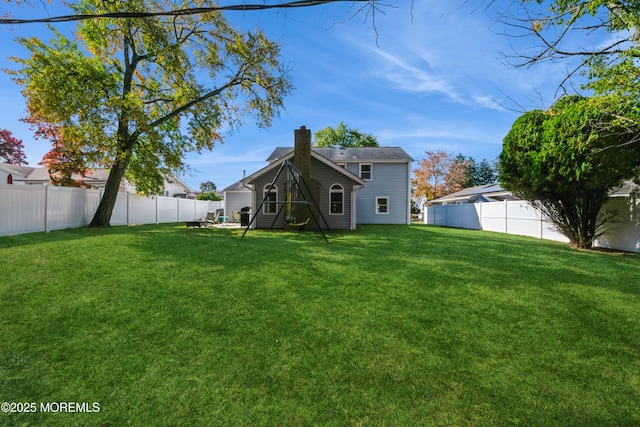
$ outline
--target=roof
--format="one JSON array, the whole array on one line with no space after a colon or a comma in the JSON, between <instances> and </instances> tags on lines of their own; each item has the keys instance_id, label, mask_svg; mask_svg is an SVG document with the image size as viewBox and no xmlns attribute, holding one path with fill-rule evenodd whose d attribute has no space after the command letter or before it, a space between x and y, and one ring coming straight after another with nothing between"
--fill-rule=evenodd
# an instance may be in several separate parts
<instances>
[{"instance_id":1,"label":"roof","mask_svg":"<svg viewBox=\"0 0 640 427\"><path fill-rule=\"evenodd\" d=\"M172 174L169 174L164 177L166 182L176 184L183 187L186 191L188 193L194 193L195 191L187 184L177 176Z\"/></svg>"},{"instance_id":2,"label":"roof","mask_svg":"<svg viewBox=\"0 0 640 427\"><path fill-rule=\"evenodd\" d=\"M334 162L318 153L313 149L310 155L314 158L325 164L336 171L348 177L360 185L364 185L364 182L361 178L344 168L339 166ZM293 149L289 149L289 153L285 154L282 158L272 160L271 163L258 171L240 181L241 182L249 184L258 177L278 167L284 161L293 158L294 154Z\"/></svg>"},{"instance_id":3,"label":"roof","mask_svg":"<svg viewBox=\"0 0 640 427\"><path fill-rule=\"evenodd\" d=\"M6 172L20 176L13 179L17 181L34 184L37 183L48 183L50 179L49 171L43 167L34 167L19 165L0 163L0 168ZM84 176L74 173L72 179L80 181L90 186L100 186L105 185L110 173L110 169L90 169L85 172ZM185 188L189 192L194 192L191 188L179 178L174 175L170 175L166 178L169 182L173 182Z\"/></svg>"},{"instance_id":4,"label":"roof","mask_svg":"<svg viewBox=\"0 0 640 427\"><path fill-rule=\"evenodd\" d=\"M24 177L26 177L36 168L28 166L22 165L17 165L6 163L0 163L0 169L1 169L8 173L18 175Z\"/></svg>"},{"instance_id":5,"label":"roof","mask_svg":"<svg viewBox=\"0 0 640 427\"><path fill-rule=\"evenodd\" d=\"M454 203L472 200L487 201L491 201L491 198L497 197L504 198L514 198L511 192L503 189L497 182L492 184L487 184L468 188L428 201L428 203Z\"/></svg>"},{"instance_id":6,"label":"roof","mask_svg":"<svg viewBox=\"0 0 640 427\"><path fill-rule=\"evenodd\" d=\"M357 147L345 148L323 147L312 147L312 151L317 153L329 160L340 163L357 162L412 162L413 160L401 147ZM277 147L267 159L270 163L280 160L293 151L293 147Z\"/></svg>"},{"instance_id":7,"label":"roof","mask_svg":"<svg viewBox=\"0 0 640 427\"><path fill-rule=\"evenodd\" d=\"M221 191L224 193L225 192L240 191L250 191L247 187L246 188L241 180L230 185Z\"/></svg>"}]
</instances>

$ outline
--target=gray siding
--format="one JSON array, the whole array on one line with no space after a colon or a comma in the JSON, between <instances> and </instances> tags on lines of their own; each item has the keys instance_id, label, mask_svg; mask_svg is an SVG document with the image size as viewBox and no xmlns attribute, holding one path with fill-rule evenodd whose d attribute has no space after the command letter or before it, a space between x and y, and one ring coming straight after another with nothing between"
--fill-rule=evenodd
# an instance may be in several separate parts
<instances>
[{"instance_id":1,"label":"gray siding","mask_svg":"<svg viewBox=\"0 0 640 427\"><path fill-rule=\"evenodd\" d=\"M328 224L330 229L349 229L351 225L351 195L355 182L348 177L317 160L313 158L311 164L311 177L320 184L320 199L316 200L324 217ZM344 188L343 215L330 215L329 193L330 187L335 184L339 184ZM262 200L264 186L270 184L277 172L278 167L273 170L255 179L252 183L255 187L256 199L254 204L256 208ZM255 224L257 228L270 228L277 214L264 214L261 208L257 215ZM286 198L286 188L287 172L285 167L276 183L278 191L278 200L283 202ZM284 209L277 218L274 228L284 228L285 215ZM317 218L323 228L326 226L321 218ZM298 218L299 221L305 221L307 218Z\"/></svg>"},{"instance_id":2,"label":"gray siding","mask_svg":"<svg viewBox=\"0 0 640 427\"><path fill-rule=\"evenodd\" d=\"M348 177L323 164L315 159L312 159L312 175L320 184L320 199L319 203L324 216L331 229L349 229L351 226L351 215L352 211L351 200L351 195L355 182ZM340 184L343 188L343 214L330 214L330 187L335 184Z\"/></svg>"},{"instance_id":3,"label":"gray siding","mask_svg":"<svg viewBox=\"0 0 640 427\"><path fill-rule=\"evenodd\" d=\"M275 168L274 170L259 177L252 181L255 191L255 201L254 206L256 210L264 197L264 187L271 183L277 172L278 168ZM255 226L258 228L270 228L275 218L276 218L277 210L281 206L277 205L276 213L272 214L264 214L264 208L259 208L255 221ZM278 200L285 200L285 190L287 175L285 170L283 170L275 185L276 185L278 194ZM284 228L284 215L281 213L276 222L273 228Z\"/></svg>"},{"instance_id":4,"label":"gray siding","mask_svg":"<svg viewBox=\"0 0 640 427\"><path fill-rule=\"evenodd\" d=\"M409 185L408 179L410 163L378 163L374 162L372 168L372 181L365 181L365 186L356 192L357 204L357 224L407 224L410 210ZM376 214L376 197L388 197L389 205L389 214ZM348 170L359 175L359 163L349 163L347 166Z\"/></svg>"}]
</instances>

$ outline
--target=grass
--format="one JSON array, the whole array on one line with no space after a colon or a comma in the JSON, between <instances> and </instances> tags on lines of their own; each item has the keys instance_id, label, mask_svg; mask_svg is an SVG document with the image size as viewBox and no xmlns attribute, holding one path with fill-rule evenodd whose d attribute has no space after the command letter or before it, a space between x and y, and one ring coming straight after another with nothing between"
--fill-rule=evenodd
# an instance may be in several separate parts
<instances>
[{"instance_id":1,"label":"grass","mask_svg":"<svg viewBox=\"0 0 640 427\"><path fill-rule=\"evenodd\" d=\"M0 238L0 402L99 402L99 413L0 413L0 425L82 426L87 425L280 425L439 425L636 426L640 421L640 256L573 250L562 244L499 234L422 226L366 226L354 232L332 233L328 245L319 234L252 231L241 241L239 230L193 229L169 225L98 230L81 229Z\"/></svg>"}]
</instances>

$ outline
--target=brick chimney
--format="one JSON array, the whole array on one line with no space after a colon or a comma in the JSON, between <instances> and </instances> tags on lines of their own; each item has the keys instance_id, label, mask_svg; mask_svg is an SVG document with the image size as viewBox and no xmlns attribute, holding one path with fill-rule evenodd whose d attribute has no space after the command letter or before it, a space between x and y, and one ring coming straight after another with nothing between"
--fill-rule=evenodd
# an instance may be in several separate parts
<instances>
[{"instance_id":1,"label":"brick chimney","mask_svg":"<svg viewBox=\"0 0 640 427\"><path fill-rule=\"evenodd\" d=\"M306 184L299 182L300 186L297 192L297 201L306 200L308 203L315 199L316 203L320 200L320 184L311 178L311 131L302 126L294 131L294 153L293 162L300 172ZM319 218L319 211L310 205L298 204L291 207L292 211L288 211L288 215L295 214L296 221L304 221L312 216L310 211L314 212L315 218ZM313 221L304 226L308 230L313 230L318 229L314 221ZM294 228L299 231L299 227Z\"/></svg>"},{"instance_id":2,"label":"brick chimney","mask_svg":"<svg viewBox=\"0 0 640 427\"><path fill-rule=\"evenodd\" d=\"M301 126L301 128L294 131L294 157L293 162L300 171L306 182L310 182L311 174L311 131L304 126Z\"/></svg>"}]
</instances>

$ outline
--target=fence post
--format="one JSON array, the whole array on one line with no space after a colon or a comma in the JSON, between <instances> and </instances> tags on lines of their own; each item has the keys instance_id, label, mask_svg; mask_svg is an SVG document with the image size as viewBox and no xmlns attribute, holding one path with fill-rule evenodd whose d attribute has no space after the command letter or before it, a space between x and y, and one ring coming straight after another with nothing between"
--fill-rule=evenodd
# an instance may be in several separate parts
<instances>
[{"instance_id":1,"label":"fence post","mask_svg":"<svg viewBox=\"0 0 640 427\"><path fill-rule=\"evenodd\" d=\"M448 215L449 205L447 204L448 205L444 205L445 209L445 219L444 224L445 226L449 226L448 221Z\"/></svg>"},{"instance_id":2,"label":"fence post","mask_svg":"<svg viewBox=\"0 0 640 427\"><path fill-rule=\"evenodd\" d=\"M505 208L504 212L505 224L505 234L508 234L508 203L506 199L504 201Z\"/></svg>"},{"instance_id":3,"label":"fence post","mask_svg":"<svg viewBox=\"0 0 640 427\"><path fill-rule=\"evenodd\" d=\"M127 226L130 226L130 194L127 190L126 195L126 214Z\"/></svg>"},{"instance_id":4,"label":"fence post","mask_svg":"<svg viewBox=\"0 0 640 427\"><path fill-rule=\"evenodd\" d=\"M159 206L158 208L159 200L159 196L157 195L154 196L155 200L155 211L156 225L160 224L159 223Z\"/></svg>"},{"instance_id":5,"label":"fence post","mask_svg":"<svg viewBox=\"0 0 640 427\"><path fill-rule=\"evenodd\" d=\"M49 184L45 184L45 188L44 207L44 228L46 233L50 232L49 228L48 213L49 193L49 189L50 185Z\"/></svg>"},{"instance_id":6,"label":"fence post","mask_svg":"<svg viewBox=\"0 0 640 427\"><path fill-rule=\"evenodd\" d=\"M543 239L544 231L544 227L543 216L541 211L537 210L538 216L539 214L540 226L540 239Z\"/></svg>"}]
</instances>

